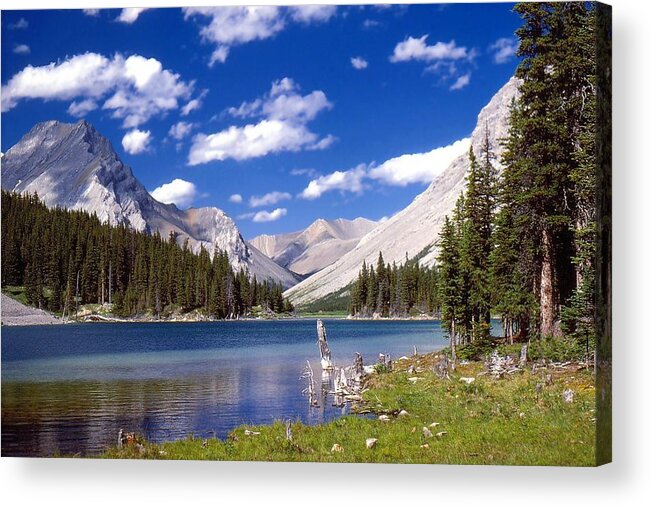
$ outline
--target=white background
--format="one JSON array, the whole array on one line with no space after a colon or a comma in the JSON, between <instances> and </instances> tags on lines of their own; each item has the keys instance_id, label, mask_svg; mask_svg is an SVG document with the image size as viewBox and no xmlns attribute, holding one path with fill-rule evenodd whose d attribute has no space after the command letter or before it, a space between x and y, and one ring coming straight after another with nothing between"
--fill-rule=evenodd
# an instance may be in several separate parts
<instances>
[{"instance_id":1,"label":"white background","mask_svg":"<svg viewBox=\"0 0 651 506\"><path fill-rule=\"evenodd\" d=\"M97 504L101 505L140 504L193 504L202 502L228 504L415 504L476 504L563 505L606 504L622 505L651 504L651 459L649 403L651 396L651 326L649 300L649 212L650 192L649 69L651 45L650 2L639 0L612 0L614 43L614 272L614 463L597 469L390 465L119 461L0 458L0 496L4 504ZM2 8L85 7L168 6L205 4L209 1L158 1L137 0L109 1L28 1L4 0Z\"/></svg>"}]
</instances>

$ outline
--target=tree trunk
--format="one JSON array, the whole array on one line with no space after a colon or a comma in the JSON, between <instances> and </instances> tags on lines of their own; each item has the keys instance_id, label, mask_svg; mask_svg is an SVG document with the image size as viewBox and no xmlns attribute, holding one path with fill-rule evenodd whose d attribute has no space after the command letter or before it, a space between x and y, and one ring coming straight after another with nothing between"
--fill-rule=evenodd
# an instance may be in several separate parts
<instances>
[{"instance_id":1,"label":"tree trunk","mask_svg":"<svg viewBox=\"0 0 651 506\"><path fill-rule=\"evenodd\" d=\"M555 321L556 317L555 310L554 283L554 264L552 240L548 230L544 228L542 234L542 258L540 282L540 331L543 336L549 336L554 334Z\"/></svg>"}]
</instances>

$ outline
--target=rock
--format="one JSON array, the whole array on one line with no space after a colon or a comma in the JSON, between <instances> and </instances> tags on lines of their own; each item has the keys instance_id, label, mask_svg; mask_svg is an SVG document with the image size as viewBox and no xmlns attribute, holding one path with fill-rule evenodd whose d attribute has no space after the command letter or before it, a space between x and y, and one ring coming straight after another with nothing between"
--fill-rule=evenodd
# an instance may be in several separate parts
<instances>
[{"instance_id":1,"label":"rock","mask_svg":"<svg viewBox=\"0 0 651 506\"><path fill-rule=\"evenodd\" d=\"M378 419L383 422L388 422L390 421L390 417L384 414L383 415L379 415Z\"/></svg>"},{"instance_id":2,"label":"rock","mask_svg":"<svg viewBox=\"0 0 651 506\"><path fill-rule=\"evenodd\" d=\"M250 429L245 429L244 434L248 436L253 436L260 435L260 432L254 431L248 430Z\"/></svg>"},{"instance_id":3,"label":"rock","mask_svg":"<svg viewBox=\"0 0 651 506\"><path fill-rule=\"evenodd\" d=\"M416 377L411 377L407 378L409 382L413 383L413 384L420 380L422 378Z\"/></svg>"},{"instance_id":4,"label":"rock","mask_svg":"<svg viewBox=\"0 0 651 506\"><path fill-rule=\"evenodd\" d=\"M566 389L563 393L563 397L565 402L568 403L573 403L574 393L571 389Z\"/></svg>"},{"instance_id":5,"label":"rock","mask_svg":"<svg viewBox=\"0 0 651 506\"><path fill-rule=\"evenodd\" d=\"M436 436L440 438L446 435L447 435L447 431L442 431L437 433L436 432Z\"/></svg>"},{"instance_id":6,"label":"rock","mask_svg":"<svg viewBox=\"0 0 651 506\"><path fill-rule=\"evenodd\" d=\"M519 416L521 419L525 417L525 413L524 412L520 412L519 415Z\"/></svg>"},{"instance_id":7,"label":"rock","mask_svg":"<svg viewBox=\"0 0 651 506\"><path fill-rule=\"evenodd\" d=\"M398 414L399 417L404 417L409 415L409 414L406 410L402 409Z\"/></svg>"},{"instance_id":8,"label":"rock","mask_svg":"<svg viewBox=\"0 0 651 506\"><path fill-rule=\"evenodd\" d=\"M432 432L426 427L423 427L422 429L423 435L424 437L429 438L433 436Z\"/></svg>"},{"instance_id":9,"label":"rock","mask_svg":"<svg viewBox=\"0 0 651 506\"><path fill-rule=\"evenodd\" d=\"M468 385L474 383L476 378L472 377L460 377L459 379L460 381L465 383Z\"/></svg>"},{"instance_id":10,"label":"rock","mask_svg":"<svg viewBox=\"0 0 651 506\"><path fill-rule=\"evenodd\" d=\"M425 443L425 444L420 445L420 448L424 449L428 449L429 448L429 444Z\"/></svg>"},{"instance_id":11,"label":"rock","mask_svg":"<svg viewBox=\"0 0 651 506\"><path fill-rule=\"evenodd\" d=\"M340 453L344 451L343 447L340 444L336 443L332 446L331 451L331 453ZM368 443L367 444L368 446Z\"/></svg>"},{"instance_id":12,"label":"rock","mask_svg":"<svg viewBox=\"0 0 651 506\"><path fill-rule=\"evenodd\" d=\"M378 439L376 438L367 438L366 441L366 447L367 449L371 449L375 447L377 443Z\"/></svg>"},{"instance_id":13,"label":"rock","mask_svg":"<svg viewBox=\"0 0 651 506\"><path fill-rule=\"evenodd\" d=\"M430 424L429 427L434 428L441 424L437 422L434 422Z\"/></svg>"},{"instance_id":14,"label":"rock","mask_svg":"<svg viewBox=\"0 0 651 506\"><path fill-rule=\"evenodd\" d=\"M177 240L181 245L187 239L190 248L198 254L202 246L212 255L216 248L226 252L233 269L237 272L241 269L248 270L251 276L256 275L258 280L275 280L287 288L299 282L298 277L266 256L243 238L234 220L223 211L215 207L180 209L173 204L164 204L156 200L134 176L131 168L124 164L108 139L102 135L87 121L83 120L73 124L53 121L38 123L15 145L8 150L2 159L1 187L22 194L38 194L42 202L49 207L56 206L95 213L100 221L114 225L127 224L132 230L158 232L166 240L171 230L177 234Z\"/></svg>"},{"instance_id":15,"label":"rock","mask_svg":"<svg viewBox=\"0 0 651 506\"><path fill-rule=\"evenodd\" d=\"M508 135L510 110L512 99L517 96L520 81L514 77L498 91L478 115L475 129L471 136L471 143L466 141L457 144L458 157L450 162L442 162L441 172L431 183L427 189L414 199L411 204L375 228L353 249L341 257L333 264L307 278L286 293L296 306L320 299L341 289L356 279L364 259L375 258L381 249L385 263L402 262L406 252L427 252L420 261L420 266L430 266L435 263L438 252L436 241L444 221L444 216L451 214L458 196L466 186L465 176L469 166L467 153L472 143L476 154L480 152L486 131L486 123L490 126L488 134L497 158L501 156L503 148L499 140Z\"/></svg>"}]
</instances>

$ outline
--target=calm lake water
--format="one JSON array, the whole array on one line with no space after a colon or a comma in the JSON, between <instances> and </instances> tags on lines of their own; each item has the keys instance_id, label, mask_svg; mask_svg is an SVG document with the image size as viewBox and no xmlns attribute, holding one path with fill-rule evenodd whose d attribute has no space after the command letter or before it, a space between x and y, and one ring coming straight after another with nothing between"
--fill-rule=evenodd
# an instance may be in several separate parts
<instances>
[{"instance_id":1,"label":"calm lake water","mask_svg":"<svg viewBox=\"0 0 651 506\"><path fill-rule=\"evenodd\" d=\"M310 424L326 421L345 413L345 409L333 407L330 399L316 408L309 408L307 397L301 393L307 383L299 377L308 359L312 363L318 387L320 383L320 364L316 338L316 320L287 320L283 321L245 321L197 323L79 324L49 326L3 327L2 333L2 456L46 456L56 454L97 454L116 442L118 430L136 431L155 443L189 436L225 438L232 429L243 424L264 424L288 418ZM366 321L324 320L335 365L350 365L356 352L361 352L367 364L376 363L378 353L390 353L394 359L411 354L415 344L420 352L433 351L447 345L438 321Z\"/></svg>"}]
</instances>

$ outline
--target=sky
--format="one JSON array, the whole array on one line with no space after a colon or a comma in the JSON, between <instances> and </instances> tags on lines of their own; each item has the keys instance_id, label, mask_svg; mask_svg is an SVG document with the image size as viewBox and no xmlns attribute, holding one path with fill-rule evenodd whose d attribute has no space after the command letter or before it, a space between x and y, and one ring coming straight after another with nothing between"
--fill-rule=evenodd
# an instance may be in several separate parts
<instances>
[{"instance_id":1,"label":"sky","mask_svg":"<svg viewBox=\"0 0 651 506\"><path fill-rule=\"evenodd\" d=\"M72 123L85 118L110 140L117 153L156 199L183 207L217 206L234 218L245 238L301 230L317 219L353 218L384 219L406 207L457 156L465 151L479 111L515 71L517 42L513 31L521 24L510 3L364 6L245 7L2 11L2 116L1 149L4 153L38 122L54 119Z\"/></svg>"}]
</instances>

